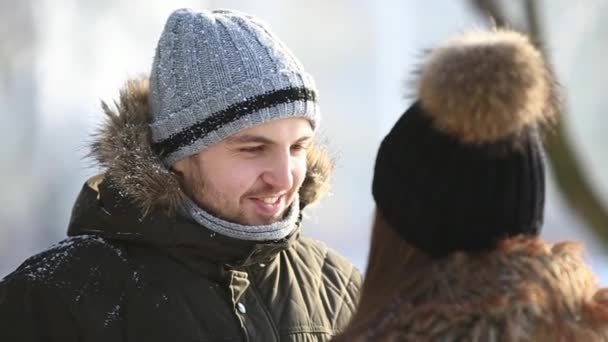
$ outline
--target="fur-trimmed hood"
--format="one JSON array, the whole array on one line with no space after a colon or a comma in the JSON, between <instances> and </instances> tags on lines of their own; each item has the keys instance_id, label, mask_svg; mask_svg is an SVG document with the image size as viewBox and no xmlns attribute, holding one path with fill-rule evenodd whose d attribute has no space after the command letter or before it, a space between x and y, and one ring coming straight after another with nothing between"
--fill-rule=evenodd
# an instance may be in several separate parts
<instances>
[{"instance_id":1,"label":"fur-trimmed hood","mask_svg":"<svg viewBox=\"0 0 608 342\"><path fill-rule=\"evenodd\" d=\"M104 170L105 175L116 185L122 194L131 199L144 215L153 210L163 211L169 214L175 213L176 209L183 205L186 195L182 190L176 175L164 166L152 147L149 126L149 109L148 102L149 84L147 76L129 80L120 92L120 99L114 103L115 109L102 101L102 107L105 114L105 120L94 136L90 154ZM303 208L315 202L328 190L333 164L322 146L314 145L308 155L306 176L300 191L300 207Z\"/></svg>"},{"instance_id":2,"label":"fur-trimmed hood","mask_svg":"<svg viewBox=\"0 0 608 342\"><path fill-rule=\"evenodd\" d=\"M582 248L577 243L567 242L551 245L538 238L517 237L502 242L496 250L482 255L458 253L404 275L403 285L388 307L381 308L365 326L359 326L341 339L345 341L603 341L608 340L608 289L599 289L595 276L581 258Z\"/></svg>"}]
</instances>

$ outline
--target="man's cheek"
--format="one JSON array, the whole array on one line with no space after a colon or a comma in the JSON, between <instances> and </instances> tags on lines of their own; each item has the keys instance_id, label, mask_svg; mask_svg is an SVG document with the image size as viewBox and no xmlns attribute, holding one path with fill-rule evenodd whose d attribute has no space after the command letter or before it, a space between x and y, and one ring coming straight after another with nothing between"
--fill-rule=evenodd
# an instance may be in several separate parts
<instances>
[{"instance_id":1,"label":"man's cheek","mask_svg":"<svg viewBox=\"0 0 608 342\"><path fill-rule=\"evenodd\" d=\"M303 161L299 167L295 170L293 174L296 181L293 183L296 183L296 188L299 189L303 183L306 175L307 170L307 166L305 161Z\"/></svg>"}]
</instances>

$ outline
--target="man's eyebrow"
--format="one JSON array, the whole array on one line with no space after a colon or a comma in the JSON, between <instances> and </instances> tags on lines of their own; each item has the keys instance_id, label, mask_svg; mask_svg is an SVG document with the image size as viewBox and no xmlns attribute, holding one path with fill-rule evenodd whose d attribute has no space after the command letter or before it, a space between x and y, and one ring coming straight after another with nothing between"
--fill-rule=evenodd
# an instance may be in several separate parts
<instances>
[{"instance_id":1,"label":"man's eyebrow","mask_svg":"<svg viewBox=\"0 0 608 342\"><path fill-rule=\"evenodd\" d=\"M251 143L270 144L274 144L276 143L272 140L262 136L243 134L245 135L240 135L227 138L226 142L230 144L242 144ZM307 135L298 139L295 143L300 143L308 141L312 139L312 136Z\"/></svg>"},{"instance_id":2,"label":"man's eyebrow","mask_svg":"<svg viewBox=\"0 0 608 342\"><path fill-rule=\"evenodd\" d=\"M258 143L267 144L274 144L274 141L262 136L243 134L245 135L241 135L230 137L226 139L227 143L232 144Z\"/></svg>"},{"instance_id":3,"label":"man's eyebrow","mask_svg":"<svg viewBox=\"0 0 608 342\"><path fill-rule=\"evenodd\" d=\"M312 136L307 135L305 136L304 136L298 139L295 143L301 143L306 142L312 140Z\"/></svg>"}]
</instances>

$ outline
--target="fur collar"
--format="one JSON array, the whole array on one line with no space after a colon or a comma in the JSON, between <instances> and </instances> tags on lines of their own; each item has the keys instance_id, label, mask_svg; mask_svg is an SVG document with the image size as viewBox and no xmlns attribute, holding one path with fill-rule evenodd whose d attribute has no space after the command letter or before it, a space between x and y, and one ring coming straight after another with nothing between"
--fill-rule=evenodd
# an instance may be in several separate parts
<instances>
[{"instance_id":1,"label":"fur collar","mask_svg":"<svg viewBox=\"0 0 608 342\"><path fill-rule=\"evenodd\" d=\"M379 309L368 322L345 335L340 341L451 341L455 340L478 341L605 341L608 337L608 289L599 289L595 276L583 261L580 245L570 242L549 245L538 238L518 237L502 242L496 251L478 255L456 253L433 264L402 275L402 287L390 304Z\"/></svg>"},{"instance_id":2,"label":"fur collar","mask_svg":"<svg viewBox=\"0 0 608 342\"><path fill-rule=\"evenodd\" d=\"M90 154L105 171L105 177L110 178L122 193L131 199L141 210L144 215L153 210L159 210L173 215L179 207L183 206L186 195L181 189L176 175L166 168L152 149L148 124L149 120L148 94L149 90L148 77L129 80L120 92L120 100L114 103L115 109L102 101L102 107L105 114L105 120L94 135ZM300 207L303 208L315 202L327 191L333 164L324 149L317 145L309 152L307 173L300 192Z\"/></svg>"}]
</instances>

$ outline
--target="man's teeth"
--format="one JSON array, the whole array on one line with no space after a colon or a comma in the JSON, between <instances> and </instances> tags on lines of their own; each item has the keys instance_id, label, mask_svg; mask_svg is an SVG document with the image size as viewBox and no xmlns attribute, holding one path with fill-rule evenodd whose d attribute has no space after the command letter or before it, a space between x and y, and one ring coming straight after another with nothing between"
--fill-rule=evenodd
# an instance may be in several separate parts
<instances>
[{"instance_id":1,"label":"man's teeth","mask_svg":"<svg viewBox=\"0 0 608 342\"><path fill-rule=\"evenodd\" d=\"M276 203L276 202L278 199L278 197L265 197L267 198L262 198L262 201L266 204L272 204Z\"/></svg>"}]
</instances>

